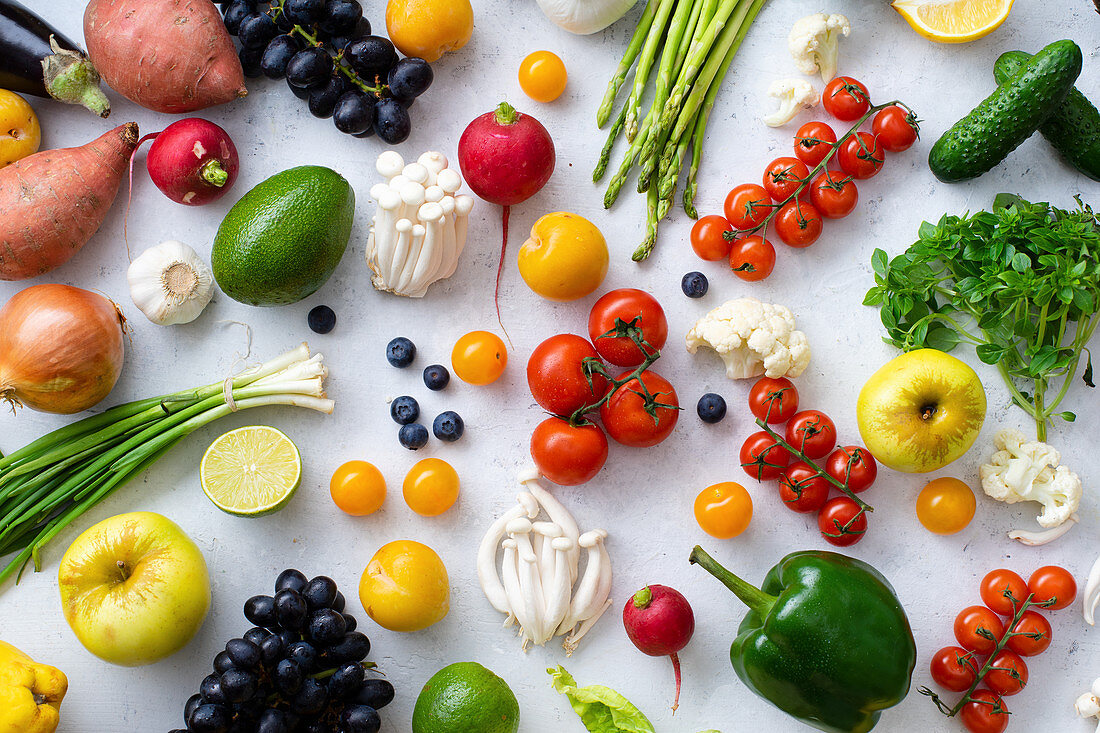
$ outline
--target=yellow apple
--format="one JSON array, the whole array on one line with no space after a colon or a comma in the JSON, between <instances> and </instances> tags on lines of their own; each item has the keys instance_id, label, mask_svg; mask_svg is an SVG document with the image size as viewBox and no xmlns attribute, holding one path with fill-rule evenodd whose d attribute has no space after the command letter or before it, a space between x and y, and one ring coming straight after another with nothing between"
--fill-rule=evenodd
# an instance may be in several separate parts
<instances>
[{"instance_id":1,"label":"yellow apple","mask_svg":"<svg viewBox=\"0 0 1100 733\"><path fill-rule=\"evenodd\" d=\"M939 469L958 458L969 449L980 432L986 412L986 398L983 386L974 370L957 358L936 349L920 349L900 355L883 366L869 379L860 392L857 404L858 427L864 443L879 462L895 470L911 473L921 473Z\"/></svg>"},{"instance_id":2,"label":"yellow apple","mask_svg":"<svg viewBox=\"0 0 1100 733\"><path fill-rule=\"evenodd\" d=\"M211 587L206 563L198 547L175 523L161 515L149 512L136 512L111 517L89 528L74 541L62 558L59 570L59 586L64 616L82 644L95 655L108 662L124 666L139 666L153 663L180 650L197 633L210 607Z\"/></svg>"}]
</instances>

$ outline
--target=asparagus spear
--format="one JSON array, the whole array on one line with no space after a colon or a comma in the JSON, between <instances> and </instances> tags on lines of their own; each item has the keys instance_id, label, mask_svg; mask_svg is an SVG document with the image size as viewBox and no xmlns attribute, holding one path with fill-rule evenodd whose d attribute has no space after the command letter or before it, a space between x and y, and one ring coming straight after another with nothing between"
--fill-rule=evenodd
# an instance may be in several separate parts
<instances>
[{"instance_id":1,"label":"asparagus spear","mask_svg":"<svg viewBox=\"0 0 1100 733\"><path fill-rule=\"evenodd\" d=\"M729 26L739 25L740 21L731 17L736 9L747 4L749 0L720 0L714 15L702 32L696 34L687 58L662 112L661 124L663 128L671 126L680 108L684 98L692 89L697 88L694 82L707 61L714 56L712 49Z\"/></svg>"},{"instance_id":2,"label":"asparagus spear","mask_svg":"<svg viewBox=\"0 0 1100 733\"><path fill-rule=\"evenodd\" d=\"M645 41L654 19L659 0L649 0L636 28L626 52L620 62L609 84L597 113L598 128L603 128L610 116L615 98Z\"/></svg>"},{"instance_id":3,"label":"asparagus spear","mask_svg":"<svg viewBox=\"0 0 1100 733\"><path fill-rule=\"evenodd\" d=\"M624 106L611 129L592 175L594 182L598 182L604 174L609 163L611 152L615 141L624 126L626 114L626 109Z\"/></svg>"},{"instance_id":4,"label":"asparagus spear","mask_svg":"<svg viewBox=\"0 0 1100 733\"><path fill-rule=\"evenodd\" d=\"M625 125L626 139L633 142L638 132L638 117L641 102L656 56L657 48L669 31L668 22L672 9L678 0L659 0L659 6L642 50L639 56L632 90L625 104L627 111Z\"/></svg>"}]
</instances>

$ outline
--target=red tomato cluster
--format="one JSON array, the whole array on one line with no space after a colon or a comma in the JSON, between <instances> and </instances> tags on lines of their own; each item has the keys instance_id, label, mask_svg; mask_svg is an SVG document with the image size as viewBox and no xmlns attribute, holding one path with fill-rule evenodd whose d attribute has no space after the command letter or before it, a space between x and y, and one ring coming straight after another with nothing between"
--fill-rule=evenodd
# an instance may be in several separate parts
<instances>
[{"instance_id":1,"label":"red tomato cluster","mask_svg":"<svg viewBox=\"0 0 1100 733\"><path fill-rule=\"evenodd\" d=\"M740 449L740 462L747 474L759 480L778 480L780 497L788 508L799 513L818 513L819 530L826 541L837 546L849 546L861 540L867 529L867 514L860 504L845 494L829 498L835 487L826 476L846 486L854 493L862 492L873 484L877 475L877 463L868 449L857 446L836 447L837 437L835 425L828 416L817 410L799 410L799 395L790 379L761 377L750 390L749 407L755 417L771 425L785 425L784 441L797 451L793 453L765 430L751 434ZM825 459L824 468L819 468L812 459Z\"/></svg>"},{"instance_id":2,"label":"red tomato cluster","mask_svg":"<svg viewBox=\"0 0 1100 733\"><path fill-rule=\"evenodd\" d=\"M690 239L693 250L702 259L712 261L727 259L735 275L748 282L766 279L775 267L776 250L767 236L769 225L773 234L790 247L803 249L815 243L822 233L825 219L841 219L853 211L859 198L855 180L865 180L877 174L884 164L886 151L899 152L908 149L917 139L918 125L912 112L895 104L877 111L872 120L871 132L856 131L839 140L831 126L819 120L805 124L796 133L793 157L779 157L765 168L762 184L745 183L732 188L725 201L723 214L701 217L692 228ZM850 122L863 118L871 110L868 91L862 83L849 77L837 77L825 88L822 101L827 112L839 121ZM832 163L840 170L827 170Z\"/></svg>"},{"instance_id":3,"label":"red tomato cluster","mask_svg":"<svg viewBox=\"0 0 1100 733\"><path fill-rule=\"evenodd\" d=\"M993 570L984 577L978 588L983 605L968 606L955 618L953 631L959 646L947 646L936 652L930 660L930 675L938 686L948 691L969 693L954 709L966 728L971 733L1000 733L1008 727L1009 713L1002 700L1023 690L1028 680L1028 668L1023 658L1036 656L1048 648L1052 639L1052 629L1048 620L1034 609L1058 610L1070 606L1077 596L1076 582L1069 572L1058 566L1045 566L1035 571L1026 583L1020 575L1008 569Z\"/></svg>"},{"instance_id":4,"label":"red tomato cluster","mask_svg":"<svg viewBox=\"0 0 1100 733\"><path fill-rule=\"evenodd\" d=\"M657 300L644 291L626 288L608 292L593 305L588 322L588 339L572 334L558 334L540 343L527 363L527 380L533 399L552 415L537 426L531 438L531 455L540 473L559 485L577 485L589 481L601 470L608 455L607 435L620 444L637 447L654 446L667 438L678 422L678 399L672 384L649 368L613 389L613 383L625 380L650 357L657 355L667 339L668 327L664 312ZM633 323L641 330L642 348L629 337L608 335L622 325ZM619 374L611 374L607 364L625 368ZM647 393L653 400L654 415L647 411ZM603 428L593 422L591 413L597 412Z\"/></svg>"}]
</instances>

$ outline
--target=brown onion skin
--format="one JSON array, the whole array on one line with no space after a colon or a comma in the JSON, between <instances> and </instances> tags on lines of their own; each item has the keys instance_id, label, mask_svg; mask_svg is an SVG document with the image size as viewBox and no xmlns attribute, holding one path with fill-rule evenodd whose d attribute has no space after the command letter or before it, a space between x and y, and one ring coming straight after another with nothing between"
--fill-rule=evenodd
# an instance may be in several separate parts
<instances>
[{"instance_id":1,"label":"brown onion skin","mask_svg":"<svg viewBox=\"0 0 1100 733\"><path fill-rule=\"evenodd\" d=\"M0 310L0 399L7 400L12 406L23 405L38 411L59 414L71 414L90 408L102 400L111 392L121 372L124 358L124 318L114 303L101 295L75 287L58 284L44 284L29 287L16 294Z\"/></svg>"}]
</instances>

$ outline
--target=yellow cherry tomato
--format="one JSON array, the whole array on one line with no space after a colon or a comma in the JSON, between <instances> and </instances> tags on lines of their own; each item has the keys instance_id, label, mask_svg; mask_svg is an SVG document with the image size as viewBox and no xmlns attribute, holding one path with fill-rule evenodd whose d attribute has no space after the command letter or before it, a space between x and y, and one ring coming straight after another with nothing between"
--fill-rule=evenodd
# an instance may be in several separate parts
<instances>
[{"instance_id":1,"label":"yellow cherry tomato","mask_svg":"<svg viewBox=\"0 0 1100 733\"><path fill-rule=\"evenodd\" d=\"M507 366L507 350L503 341L497 335L484 331L473 331L462 336L456 343L452 351L452 367L455 374L463 381L473 385L487 385L497 380Z\"/></svg>"},{"instance_id":2,"label":"yellow cherry tomato","mask_svg":"<svg viewBox=\"0 0 1100 733\"><path fill-rule=\"evenodd\" d=\"M568 76L566 68L560 57L549 51L537 51L528 55L521 64L519 71L519 80L521 87L528 97L538 102L547 103L554 101L562 94L566 86Z\"/></svg>"},{"instance_id":3,"label":"yellow cherry tomato","mask_svg":"<svg viewBox=\"0 0 1100 733\"><path fill-rule=\"evenodd\" d=\"M417 514L428 517L440 515L454 505L459 495L460 485L459 476L453 467L444 460L436 458L427 458L416 463L408 473L403 484L403 494L406 504Z\"/></svg>"},{"instance_id":4,"label":"yellow cherry tomato","mask_svg":"<svg viewBox=\"0 0 1100 733\"><path fill-rule=\"evenodd\" d=\"M743 486L734 482L724 482L710 486L699 493L694 502L694 515L699 525L707 534L719 539L728 539L736 537L745 531L751 521L753 513L753 505L751 497Z\"/></svg>"},{"instance_id":5,"label":"yellow cherry tomato","mask_svg":"<svg viewBox=\"0 0 1100 733\"><path fill-rule=\"evenodd\" d=\"M392 631L405 632L419 631L430 626L445 617L449 610L449 581L446 569L441 559L430 547L412 540L401 540L388 543L378 550L368 564L361 578L359 589L360 599L368 615L382 627Z\"/></svg>"},{"instance_id":6,"label":"yellow cherry tomato","mask_svg":"<svg viewBox=\"0 0 1100 733\"><path fill-rule=\"evenodd\" d=\"M388 0L385 17L389 38L403 55L422 58L430 63L436 61L444 54L461 48L470 40L474 26L473 10L470 0Z\"/></svg>"},{"instance_id":7,"label":"yellow cherry tomato","mask_svg":"<svg viewBox=\"0 0 1100 733\"><path fill-rule=\"evenodd\" d=\"M924 527L935 534L946 535L957 533L969 525L975 513L976 501L973 491L967 484L957 478L943 477L930 481L919 494L916 504L916 511L918 519Z\"/></svg>"},{"instance_id":8,"label":"yellow cherry tomato","mask_svg":"<svg viewBox=\"0 0 1100 733\"><path fill-rule=\"evenodd\" d=\"M543 216L533 225L529 239L522 246L518 255L519 271L526 284L538 295L553 301L572 301L589 295L601 285L608 271L609 255L605 238L593 223L581 216L567 212L558 212Z\"/></svg>"},{"instance_id":9,"label":"yellow cherry tomato","mask_svg":"<svg viewBox=\"0 0 1100 733\"><path fill-rule=\"evenodd\" d=\"M40 125L35 113L29 104L19 95L7 90L0 89L0 168L33 154L38 151L41 139Z\"/></svg>"},{"instance_id":10,"label":"yellow cherry tomato","mask_svg":"<svg viewBox=\"0 0 1100 733\"><path fill-rule=\"evenodd\" d=\"M353 516L364 516L374 513L383 505L386 495L386 484L383 475L373 464L360 460L353 460L342 465L335 471L330 480L330 494L336 506L346 513Z\"/></svg>"}]
</instances>

